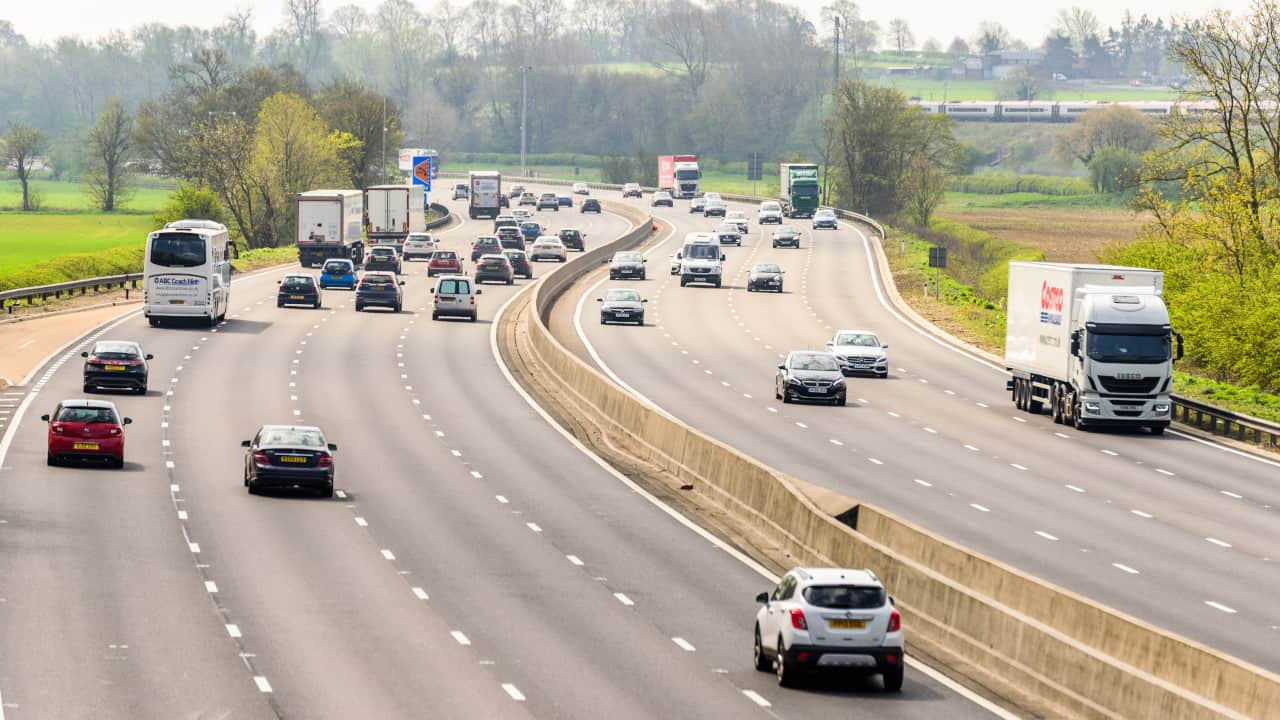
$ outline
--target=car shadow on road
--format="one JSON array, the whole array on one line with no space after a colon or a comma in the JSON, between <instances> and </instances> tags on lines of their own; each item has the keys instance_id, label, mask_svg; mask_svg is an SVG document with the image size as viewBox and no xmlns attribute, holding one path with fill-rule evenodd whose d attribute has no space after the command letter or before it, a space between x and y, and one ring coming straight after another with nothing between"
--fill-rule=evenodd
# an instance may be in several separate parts
<instances>
[{"instance_id":1,"label":"car shadow on road","mask_svg":"<svg viewBox=\"0 0 1280 720\"><path fill-rule=\"evenodd\" d=\"M933 701L944 701L948 697L920 681L912 682L910 672L901 692L885 692L878 676L874 674L853 674L834 672L822 672L802 678L796 691L831 697L859 698L865 701L880 701L886 703Z\"/></svg>"},{"instance_id":2,"label":"car shadow on road","mask_svg":"<svg viewBox=\"0 0 1280 720\"><path fill-rule=\"evenodd\" d=\"M274 323L269 322L241 319L229 319L217 328L220 333L227 334L237 334L256 335L261 334Z\"/></svg>"}]
</instances>

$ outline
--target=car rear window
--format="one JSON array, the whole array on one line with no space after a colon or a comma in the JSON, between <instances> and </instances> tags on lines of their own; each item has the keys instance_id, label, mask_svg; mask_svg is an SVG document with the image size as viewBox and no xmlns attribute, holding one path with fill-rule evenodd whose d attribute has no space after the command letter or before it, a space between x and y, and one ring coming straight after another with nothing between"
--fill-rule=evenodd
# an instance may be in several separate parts
<instances>
[{"instance_id":1,"label":"car rear window","mask_svg":"<svg viewBox=\"0 0 1280 720\"><path fill-rule=\"evenodd\" d=\"M437 291L438 294L454 295L463 294L470 294L470 283L468 280L450 279L445 279L440 281Z\"/></svg>"},{"instance_id":2,"label":"car rear window","mask_svg":"<svg viewBox=\"0 0 1280 720\"><path fill-rule=\"evenodd\" d=\"M274 445L286 445L308 447L325 447L324 437L318 431L292 428L272 428L263 430L259 439L259 446Z\"/></svg>"},{"instance_id":3,"label":"car rear window","mask_svg":"<svg viewBox=\"0 0 1280 720\"><path fill-rule=\"evenodd\" d=\"M326 263L323 269L326 274L346 274L351 272L352 267L349 263L336 262Z\"/></svg>"},{"instance_id":4,"label":"car rear window","mask_svg":"<svg viewBox=\"0 0 1280 720\"><path fill-rule=\"evenodd\" d=\"M139 358L139 352L138 347L130 343L106 341L108 342L99 342L95 344L92 354L97 357L108 359L135 359Z\"/></svg>"},{"instance_id":5,"label":"car rear window","mask_svg":"<svg viewBox=\"0 0 1280 720\"><path fill-rule=\"evenodd\" d=\"M362 280L362 285L372 288L384 288L391 287L393 283L389 277L379 275L377 276L367 276Z\"/></svg>"},{"instance_id":6,"label":"car rear window","mask_svg":"<svg viewBox=\"0 0 1280 720\"><path fill-rule=\"evenodd\" d=\"M115 411L111 408L101 407L64 407L59 412L55 420L59 422L90 423L118 423Z\"/></svg>"},{"instance_id":7,"label":"car rear window","mask_svg":"<svg viewBox=\"0 0 1280 720\"><path fill-rule=\"evenodd\" d=\"M504 254L512 261L520 261L525 259L525 253L521 251L511 251Z\"/></svg>"},{"instance_id":8,"label":"car rear window","mask_svg":"<svg viewBox=\"0 0 1280 720\"><path fill-rule=\"evenodd\" d=\"M883 607L886 600L885 590L881 587L871 586L840 585L822 586L816 585L805 588L802 594L807 603L816 607L839 609L873 609Z\"/></svg>"},{"instance_id":9,"label":"car rear window","mask_svg":"<svg viewBox=\"0 0 1280 720\"><path fill-rule=\"evenodd\" d=\"M394 249L383 247L376 247L371 250L371 254L375 256L381 256L394 257L395 253Z\"/></svg>"},{"instance_id":10,"label":"car rear window","mask_svg":"<svg viewBox=\"0 0 1280 720\"><path fill-rule=\"evenodd\" d=\"M283 279L282 285L287 288L310 288L313 284L313 279L309 276L291 276Z\"/></svg>"},{"instance_id":11,"label":"car rear window","mask_svg":"<svg viewBox=\"0 0 1280 720\"><path fill-rule=\"evenodd\" d=\"M452 251L437 251L433 254L432 258L436 260L452 260L456 259L456 253Z\"/></svg>"}]
</instances>

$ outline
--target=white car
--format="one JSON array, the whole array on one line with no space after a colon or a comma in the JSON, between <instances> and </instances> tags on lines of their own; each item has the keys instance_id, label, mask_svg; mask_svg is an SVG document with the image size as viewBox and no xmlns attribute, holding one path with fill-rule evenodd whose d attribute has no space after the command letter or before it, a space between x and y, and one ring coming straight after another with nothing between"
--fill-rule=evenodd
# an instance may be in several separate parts
<instances>
[{"instance_id":1,"label":"white car","mask_svg":"<svg viewBox=\"0 0 1280 720\"><path fill-rule=\"evenodd\" d=\"M572 192L575 194L586 195L590 195L590 189L586 183L579 182L572 185Z\"/></svg>"},{"instance_id":2,"label":"white car","mask_svg":"<svg viewBox=\"0 0 1280 720\"><path fill-rule=\"evenodd\" d=\"M705 192L703 198L708 202L723 202L722 197L720 193L716 192Z\"/></svg>"},{"instance_id":3,"label":"white car","mask_svg":"<svg viewBox=\"0 0 1280 720\"><path fill-rule=\"evenodd\" d=\"M566 262L566 248L557 236L541 236L529 248L528 255L530 262L548 258L561 262Z\"/></svg>"},{"instance_id":4,"label":"white car","mask_svg":"<svg viewBox=\"0 0 1280 720\"><path fill-rule=\"evenodd\" d=\"M728 222L736 224L739 230L743 235L749 233L749 225L745 212L738 210L728 210L724 217L724 222Z\"/></svg>"},{"instance_id":5,"label":"white car","mask_svg":"<svg viewBox=\"0 0 1280 720\"><path fill-rule=\"evenodd\" d=\"M843 374L849 376L856 374L873 374L881 378L886 378L888 374L888 360L887 353L888 345L882 343L876 334L867 330L842 330L836 332L826 346L832 353Z\"/></svg>"},{"instance_id":6,"label":"white car","mask_svg":"<svg viewBox=\"0 0 1280 720\"><path fill-rule=\"evenodd\" d=\"M673 207L674 204L671 193L666 191L655 191L651 200L651 206L655 207L660 206Z\"/></svg>"},{"instance_id":7,"label":"white car","mask_svg":"<svg viewBox=\"0 0 1280 720\"><path fill-rule=\"evenodd\" d=\"M901 618L876 575L869 570L825 568L796 568L786 574L772 593L760 593L755 600L762 605L756 616L753 658L756 670L776 673L779 685L786 687L796 685L802 672L829 669L881 674L885 691L900 692L904 676L905 652Z\"/></svg>"},{"instance_id":8,"label":"white car","mask_svg":"<svg viewBox=\"0 0 1280 720\"><path fill-rule=\"evenodd\" d=\"M511 216L518 222L530 219L532 216L532 212L527 209L522 207L519 207L511 210Z\"/></svg>"},{"instance_id":9,"label":"white car","mask_svg":"<svg viewBox=\"0 0 1280 720\"><path fill-rule=\"evenodd\" d=\"M690 200L689 208L691 213L702 213L704 210L706 205L706 201L704 197L695 197Z\"/></svg>"},{"instance_id":10,"label":"white car","mask_svg":"<svg viewBox=\"0 0 1280 720\"><path fill-rule=\"evenodd\" d=\"M429 260L437 248L437 243L430 233L410 233L403 242L401 255L406 262L416 258L420 258Z\"/></svg>"},{"instance_id":11,"label":"white car","mask_svg":"<svg viewBox=\"0 0 1280 720\"><path fill-rule=\"evenodd\" d=\"M783 215L780 203L773 201L764 201L760 203L757 215L757 219L758 223L763 224L773 223L780 224L783 222Z\"/></svg>"}]
</instances>

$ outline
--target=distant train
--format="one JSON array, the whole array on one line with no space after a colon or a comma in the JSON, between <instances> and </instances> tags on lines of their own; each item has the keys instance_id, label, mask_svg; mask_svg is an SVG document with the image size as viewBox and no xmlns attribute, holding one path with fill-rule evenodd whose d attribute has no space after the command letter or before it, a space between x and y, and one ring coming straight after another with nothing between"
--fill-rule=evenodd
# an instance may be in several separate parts
<instances>
[{"instance_id":1,"label":"distant train","mask_svg":"<svg viewBox=\"0 0 1280 720\"><path fill-rule=\"evenodd\" d=\"M1209 102L1166 101L1127 101L1113 102L1095 101L953 101L949 102L913 100L912 104L931 114L944 114L959 121L1040 122L1071 122L1086 112L1114 105L1132 108L1148 116L1159 118L1175 115L1193 115L1213 112L1217 105Z\"/></svg>"}]
</instances>

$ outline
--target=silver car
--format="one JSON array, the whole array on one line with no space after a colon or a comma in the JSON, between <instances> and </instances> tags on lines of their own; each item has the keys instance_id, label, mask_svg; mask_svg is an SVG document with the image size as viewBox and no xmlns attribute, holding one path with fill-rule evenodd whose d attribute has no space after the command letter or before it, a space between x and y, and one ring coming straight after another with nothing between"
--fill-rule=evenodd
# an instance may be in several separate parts
<instances>
[{"instance_id":1,"label":"silver car","mask_svg":"<svg viewBox=\"0 0 1280 720\"><path fill-rule=\"evenodd\" d=\"M628 323L633 323L637 325L644 325L644 309L643 304L647 303L647 299L643 299L638 291L624 288L614 288L607 291L603 297L597 299L601 304L600 324L605 324L609 322Z\"/></svg>"},{"instance_id":2,"label":"silver car","mask_svg":"<svg viewBox=\"0 0 1280 720\"><path fill-rule=\"evenodd\" d=\"M843 374L849 376L856 374L873 374L882 379L888 376L887 346L875 334L867 330L838 330L825 345L831 351Z\"/></svg>"}]
</instances>

